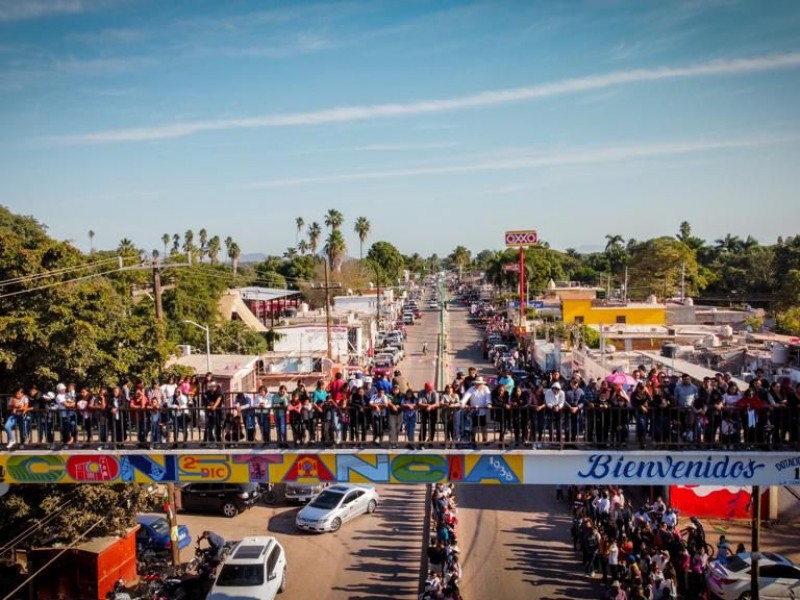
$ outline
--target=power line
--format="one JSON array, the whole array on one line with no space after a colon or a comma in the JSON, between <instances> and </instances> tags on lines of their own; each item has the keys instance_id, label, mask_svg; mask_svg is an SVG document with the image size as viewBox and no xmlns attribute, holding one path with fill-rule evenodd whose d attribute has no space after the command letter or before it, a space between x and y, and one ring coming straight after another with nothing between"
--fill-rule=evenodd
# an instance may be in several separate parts
<instances>
[{"instance_id":1,"label":"power line","mask_svg":"<svg viewBox=\"0 0 800 600\"><path fill-rule=\"evenodd\" d=\"M30 537L35 531L41 528L59 515L61 511L75 501L75 492L73 492L73 497L69 499L37 523L31 526L0 548L0 555L2 555L14 546Z\"/></svg>"},{"instance_id":2,"label":"power line","mask_svg":"<svg viewBox=\"0 0 800 600\"><path fill-rule=\"evenodd\" d=\"M110 513L103 516L73 541L59 552L54 555L52 559L47 562L34 572L1 600L12 600L15 594L29 583L66 552L76 546L77 542L86 537L90 532L107 519L110 515ZM118 506L122 506L122 501L119 501Z\"/></svg>"},{"instance_id":3,"label":"power line","mask_svg":"<svg viewBox=\"0 0 800 600\"><path fill-rule=\"evenodd\" d=\"M58 275L62 275L70 272L88 269L110 262L117 262L119 259L115 257L83 265L62 268L37 274L15 277L0 282L0 287L39 279Z\"/></svg>"},{"instance_id":4,"label":"power line","mask_svg":"<svg viewBox=\"0 0 800 600\"><path fill-rule=\"evenodd\" d=\"M16 291L0 295L0 299L39 291L66 284L72 283L110 274L119 271L119 269L115 269L109 271L88 275L68 280L57 282L34 288Z\"/></svg>"}]
</instances>

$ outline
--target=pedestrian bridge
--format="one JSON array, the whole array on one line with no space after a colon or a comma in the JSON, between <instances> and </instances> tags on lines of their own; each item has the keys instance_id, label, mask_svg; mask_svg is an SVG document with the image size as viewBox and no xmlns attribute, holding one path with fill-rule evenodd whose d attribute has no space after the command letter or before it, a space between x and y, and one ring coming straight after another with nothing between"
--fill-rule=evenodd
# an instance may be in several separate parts
<instances>
[{"instance_id":1,"label":"pedestrian bridge","mask_svg":"<svg viewBox=\"0 0 800 600\"><path fill-rule=\"evenodd\" d=\"M342 482L372 484L407 484L456 483L506 485L529 484L710 485L749 486L800 485L800 451L777 452L693 450L682 451L556 450L385 450L304 451L235 449L231 450L137 450L114 452L85 450L44 452L26 450L0 454L0 482L16 484L133 483L145 484L203 482L256 483L319 482Z\"/></svg>"}]
</instances>

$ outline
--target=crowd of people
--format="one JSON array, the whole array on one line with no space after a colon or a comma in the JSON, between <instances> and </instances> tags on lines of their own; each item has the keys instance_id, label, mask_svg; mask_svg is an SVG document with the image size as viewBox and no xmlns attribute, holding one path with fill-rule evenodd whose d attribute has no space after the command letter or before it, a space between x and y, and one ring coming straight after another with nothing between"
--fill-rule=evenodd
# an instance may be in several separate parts
<instances>
[{"instance_id":1,"label":"crowd of people","mask_svg":"<svg viewBox=\"0 0 800 600\"><path fill-rule=\"evenodd\" d=\"M453 484L437 484L433 489L431 500L431 543L427 551L428 565L429 569L425 582L424 590L419 600L461 600L459 585L461 577L461 567L459 561L460 550L457 544L456 529L458 522L455 489Z\"/></svg>"},{"instance_id":2,"label":"crowd of people","mask_svg":"<svg viewBox=\"0 0 800 600\"><path fill-rule=\"evenodd\" d=\"M716 548L709 543L702 523L694 517L681 528L677 512L659 497L653 502L634 509L622 489L611 487L579 487L571 486L567 500L573 516L571 530L573 549L582 556L582 566L587 576L600 579L601 600L706 600L705 576L712 558L723 560L746 549L740 544L735 553L723 534Z\"/></svg>"},{"instance_id":3,"label":"crowd of people","mask_svg":"<svg viewBox=\"0 0 800 600\"><path fill-rule=\"evenodd\" d=\"M429 383L415 391L398 369L393 376L375 376L354 372L346 379L340 372L329 382L321 380L309 389L301 380L291 392L285 384L270 393L263 385L254 393L223 393L212 377L122 384L102 389L59 383L53 391L43 392L35 386L17 389L0 408L8 448L31 444L70 447L85 445L185 446L189 442L204 444L277 444L279 448L315 444L365 447L368 443L413 449L436 444L470 446L493 443L517 447L709 447L721 449L777 449L795 447L800 441L800 387L783 380L770 382L758 371L745 391L740 391L729 375L719 373L697 385L688 375L672 376L642 366L631 372L629 383L563 378L560 372L503 371L492 381L480 376L474 367L460 373L439 392Z\"/></svg>"}]
</instances>

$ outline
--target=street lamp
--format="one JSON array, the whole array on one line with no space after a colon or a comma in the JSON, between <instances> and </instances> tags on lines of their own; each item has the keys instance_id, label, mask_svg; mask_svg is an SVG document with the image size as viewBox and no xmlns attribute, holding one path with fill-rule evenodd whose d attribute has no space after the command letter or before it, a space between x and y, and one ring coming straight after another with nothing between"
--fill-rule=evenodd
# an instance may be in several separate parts
<instances>
[{"instance_id":1,"label":"street lamp","mask_svg":"<svg viewBox=\"0 0 800 600\"><path fill-rule=\"evenodd\" d=\"M206 339L206 352L207 372L211 372L210 334L210 330L209 326L205 326L190 320L183 320L184 323L190 324L200 329L205 331Z\"/></svg>"}]
</instances>

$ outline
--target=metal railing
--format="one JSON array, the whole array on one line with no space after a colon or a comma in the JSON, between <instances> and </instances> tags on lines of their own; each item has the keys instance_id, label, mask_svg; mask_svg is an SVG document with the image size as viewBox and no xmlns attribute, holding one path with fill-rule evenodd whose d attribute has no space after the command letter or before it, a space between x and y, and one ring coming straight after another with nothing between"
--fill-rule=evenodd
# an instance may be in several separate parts
<instances>
[{"instance_id":1,"label":"metal railing","mask_svg":"<svg viewBox=\"0 0 800 600\"><path fill-rule=\"evenodd\" d=\"M735 407L699 414L689 408L649 408L647 412L623 406L584 405L580 408L551 409L538 402L528 405L504 404L481 409L465 406L404 408L391 402L385 407L352 404L341 406L331 401L283 408L238 405L232 393L216 411L203 406L200 398L193 398L186 408L165 407L157 410L121 408L113 414L106 410L32 410L22 415L9 415L6 398L1 398L2 444L8 444L10 432L16 441L14 448L61 450L73 448L114 450L144 448L311 447L403 447L408 445L434 447L537 447L553 449L594 449L599 448L673 450L690 449L751 450L800 449L800 407L776 407L754 410Z\"/></svg>"}]
</instances>

